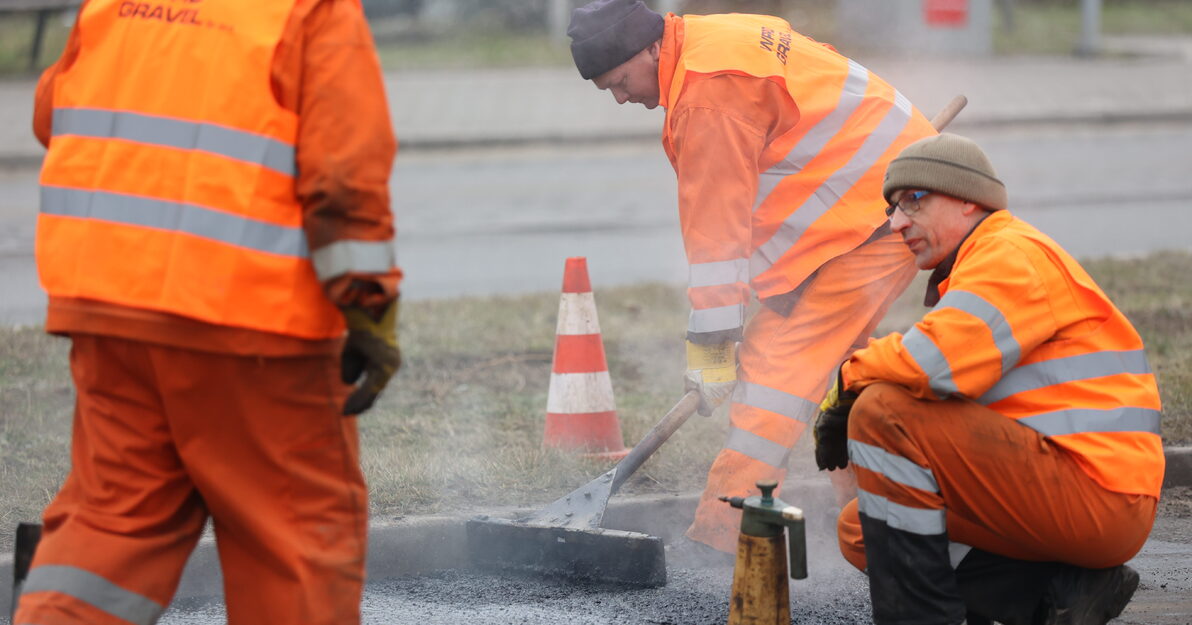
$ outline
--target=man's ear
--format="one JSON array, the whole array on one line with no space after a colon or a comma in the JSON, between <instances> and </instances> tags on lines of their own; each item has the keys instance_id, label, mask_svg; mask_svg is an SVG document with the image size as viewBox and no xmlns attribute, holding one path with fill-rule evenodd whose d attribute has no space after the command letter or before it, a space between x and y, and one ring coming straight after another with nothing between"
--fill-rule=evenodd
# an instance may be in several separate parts
<instances>
[{"instance_id":1,"label":"man's ear","mask_svg":"<svg viewBox=\"0 0 1192 625\"><path fill-rule=\"evenodd\" d=\"M964 202L962 208L962 214L967 217L986 211L983 207L977 204L970 202Z\"/></svg>"},{"instance_id":2,"label":"man's ear","mask_svg":"<svg viewBox=\"0 0 1192 625\"><path fill-rule=\"evenodd\" d=\"M660 57L661 39L654 41L648 49L651 57L653 61L657 61Z\"/></svg>"}]
</instances>

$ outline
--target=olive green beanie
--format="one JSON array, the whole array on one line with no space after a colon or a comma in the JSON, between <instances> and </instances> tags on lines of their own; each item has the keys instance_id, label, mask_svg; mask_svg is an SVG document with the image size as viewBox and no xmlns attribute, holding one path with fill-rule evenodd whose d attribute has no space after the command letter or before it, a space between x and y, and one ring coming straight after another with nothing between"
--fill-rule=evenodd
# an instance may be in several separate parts
<instances>
[{"instance_id":1,"label":"olive green beanie","mask_svg":"<svg viewBox=\"0 0 1192 625\"><path fill-rule=\"evenodd\" d=\"M907 147L889 164L883 186L883 195L888 203L894 192L904 189L922 189L937 192L974 203L992 210L1006 210L1008 202L1005 186L998 178L992 164L980 148L970 139L952 134L945 133L916 141Z\"/></svg>"}]
</instances>

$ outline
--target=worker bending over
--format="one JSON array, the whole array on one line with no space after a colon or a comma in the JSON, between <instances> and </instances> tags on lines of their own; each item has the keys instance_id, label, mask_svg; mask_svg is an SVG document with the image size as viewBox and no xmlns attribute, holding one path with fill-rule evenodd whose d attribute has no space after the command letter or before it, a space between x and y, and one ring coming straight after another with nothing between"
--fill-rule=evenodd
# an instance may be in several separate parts
<instances>
[{"instance_id":1,"label":"worker bending over","mask_svg":"<svg viewBox=\"0 0 1192 625\"><path fill-rule=\"evenodd\" d=\"M1103 624L1123 611L1138 583L1137 573L1122 564L1139 551L1152 526L1164 471L1158 391L1139 334L1076 261L1051 239L1007 211L1007 192L984 153L971 140L946 133L911 144L890 164L883 187L894 233L901 235L920 269L932 269L926 304L933 307L910 331L875 339L844 362L815 426L817 462L822 470L854 465L860 492L839 517L839 539L844 558L868 574L876 624L951 624L995 621L1008 625Z\"/></svg>"},{"instance_id":2,"label":"worker bending over","mask_svg":"<svg viewBox=\"0 0 1192 625\"><path fill-rule=\"evenodd\" d=\"M905 146L936 131L902 94L858 63L798 33L780 18L756 15L661 16L637 0L597 0L574 11L569 31L573 57L582 77L624 102L667 109L661 141L678 177L679 215L689 268L686 386L700 391L702 415L729 399L730 434L710 471L688 538L723 552L735 552L741 512L718 501L718 497L751 495L758 480L784 478L790 450L815 414L837 363L862 344L915 273L910 255L887 227L879 185L887 163ZM842 505L856 490L850 475L833 476ZM763 303L746 324L746 307L753 292Z\"/></svg>"},{"instance_id":3,"label":"worker bending over","mask_svg":"<svg viewBox=\"0 0 1192 625\"><path fill-rule=\"evenodd\" d=\"M46 330L72 339L71 368L77 392L70 474L44 513L44 532L15 615L17 625L151 624L165 611L208 516L213 518L230 624L358 624L366 548L367 493L358 458L355 413L368 409L400 363L395 328L400 271L395 265L387 183L396 149L375 50L359 3L354 0L201 0L184 4L190 19L166 20L161 12L131 11L119 0L88 0L82 6L62 58L42 75L36 94L34 132L48 148L43 164L36 255L41 281L49 296Z\"/></svg>"}]
</instances>

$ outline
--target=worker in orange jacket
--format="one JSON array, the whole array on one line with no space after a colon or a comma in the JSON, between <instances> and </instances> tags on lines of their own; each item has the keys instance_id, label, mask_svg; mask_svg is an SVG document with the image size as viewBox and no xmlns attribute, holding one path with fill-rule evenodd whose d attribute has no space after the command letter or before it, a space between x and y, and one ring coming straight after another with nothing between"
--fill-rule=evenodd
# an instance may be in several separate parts
<instances>
[{"instance_id":1,"label":"worker in orange jacket","mask_svg":"<svg viewBox=\"0 0 1192 625\"><path fill-rule=\"evenodd\" d=\"M790 450L816 412L836 363L862 344L915 273L909 254L887 227L880 193L881 175L890 159L911 142L936 132L900 92L859 64L798 33L781 19L757 15L661 16L638 0L597 0L574 11L570 28L572 55L582 76L623 102L666 108L662 142L678 177L680 222L690 270L686 387L700 391L702 415L731 398L729 438L712 466L688 539L727 553L735 552L741 513L718 500L719 496L748 496L759 479L783 480ZM841 505L854 495L850 475L833 475ZM763 304L747 324L745 310L753 292Z\"/></svg>"},{"instance_id":2,"label":"worker in orange jacket","mask_svg":"<svg viewBox=\"0 0 1192 625\"><path fill-rule=\"evenodd\" d=\"M1007 211L1007 193L985 154L970 140L947 133L911 144L890 164L883 186L893 231L901 235L920 269L932 269L926 304L933 308L905 334L892 333L855 352L842 366L814 427L819 468L856 467L859 496L844 509L838 524L841 549L846 559L869 575L875 623L941 624L998 622L1007 625L1103 624L1123 611L1138 583L1138 575L1123 564L1140 550L1152 526L1164 473L1159 394L1139 334L1080 265L1051 239Z\"/></svg>"},{"instance_id":3,"label":"worker in orange jacket","mask_svg":"<svg viewBox=\"0 0 1192 625\"><path fill-rule=\"evenodd\" d=\"M70 473L44 514L44 533L19 601L14 623L29 625L153 623L165 609L208 517L212 517L225 583L228 620L232 623L358 623L367 539L367 491L359 464L355 414L368 409L400 364L396 325L400 271L395 264L387 183L396 149L375 49L358 0L210 0L158 4L89 0L82 5L62 57L43 74L37 88L33 130L48 149L43 163L36 253L40 277L49 297L46 330L72 339L71 368L77 392Z\"/></svg>"}]
</instances>

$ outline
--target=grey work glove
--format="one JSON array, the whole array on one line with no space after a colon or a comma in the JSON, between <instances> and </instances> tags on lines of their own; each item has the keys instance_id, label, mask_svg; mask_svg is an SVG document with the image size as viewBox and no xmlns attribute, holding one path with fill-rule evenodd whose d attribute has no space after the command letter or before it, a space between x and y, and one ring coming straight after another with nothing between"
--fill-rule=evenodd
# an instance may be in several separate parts
<instances>
[{"instance_id":1,"label":"grey work glove","mask_svg":"<svg viewBox=\"0 0 1192 625\"><path fill-rule=\"evenodd\" d=\"M846 468L849 462L847 445L848 439L848 418L858 394L844 389L842 376L838 369L834 382L827 395L820 405L820 410L813 428L816 465L821 470L834 470Z\"/></svg>"},{"instance_id":2,"label":"grey work glove","mask_svg":"<svg viewBox=\"0 0 1192 625\"><path fill-rule=\"evenodd\" d=\"M343 415L356 415L369 409L401 365L401 355L397 336L398 300L395 299L377 316L360 307L348 306L341 308L349 331L341 359L341 379L346 384L356 385L355 389L347 399L343 408Z\"/></svg>"}]
</instances>

